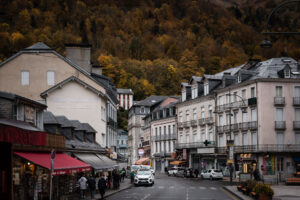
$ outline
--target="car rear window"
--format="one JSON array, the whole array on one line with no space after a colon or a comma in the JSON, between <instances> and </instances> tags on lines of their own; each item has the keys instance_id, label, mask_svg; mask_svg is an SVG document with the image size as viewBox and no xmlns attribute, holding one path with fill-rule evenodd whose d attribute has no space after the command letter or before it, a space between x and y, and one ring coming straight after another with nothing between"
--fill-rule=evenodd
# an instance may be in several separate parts
<instances>
[{"instance_id":1,"label":"car rear window","mask_svg":"<svg viewBox=\"0 0 300 200\"><path fill-rule=\"evenodd\" d=\"M219 173L223 171L220 170L214 170L214 171Z\"/></svg>"}]
</instances>

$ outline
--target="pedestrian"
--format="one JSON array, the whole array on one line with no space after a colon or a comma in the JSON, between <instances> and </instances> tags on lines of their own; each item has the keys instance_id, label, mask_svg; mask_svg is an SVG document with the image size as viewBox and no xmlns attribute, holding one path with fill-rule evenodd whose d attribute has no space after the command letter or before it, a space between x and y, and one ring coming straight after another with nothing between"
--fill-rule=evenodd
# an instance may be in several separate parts
<instances>
[{"instance_id":1,"label":"pedestrian","mask_svg":"<svg viewBox=\"0 0 300 200\"><path fill-rule=\"evenodd\" d=\"M119 173L120 173L120 178L119 182L122 182L123 173L123 169L121 169Z\"/></svg>"},{"instance_id":2,"label":"pedestrian","mask_svg":"<svg viewBox=\"0 0 300 200\"><path fill-rule=\"evenodd\" d=\"M83 173L81 177L78 181L80 189L80 194L81 198L85 198L85 192L87 188L87 180L84 176L84 175Z\"/></svg>"},{"instance_id":3,"label":"pedestrian","mask_svg":"<svg viewBox=\"0 0 300 200\"><path fill-rule=\"evenodd\" d=\"M96 187L96 181L94 177L95 176L90 175L89 179L88 180L88 185L90 190L91 198L92 199L94 199Z\"/></svg>"},{"instance_id":4,"label":"pedestrian","mask_svg":"<svg viewBox=\"0 0 300 200\"><path fill-rule=\"evenodd\" d=\"M111 171L108 172L107 181L106 179L107 183L107 188L110 189L111 187L112 175Z\"/></svg>"},{"instance_id":5,"label":"pedestrian","mask_svg":"<svg viewBox=\"0 0 300 200\"><path fill-rule=\"evenodd\" d=\"M255 181L259 181L260 177L259 176L259 172L257 168L253 171L253 174Z\"/></svg>"},{"instance_id":6,"label":"pedestrian","mask_svg":"<svg viewBox=\"0 0 300 200\"><path fill-rule=\"evenodd\" d=\"M102 172L101 177L98 182L98 186L99 192L101 196L101 200L105 199L104 198L104 196L106 188L106 180L104 179L104 175Z\"/></svg>"},{"instance_id":7,"label":"pedestrian","mask_svg":"<svg viewBox=\"0 0 300 200\"><path fill-rule=\"evenodd\" d=\"M195 172L195 177L198 178L199 171L197 170L199 169L195 169L194 174Z\"/></svg>"},{"instance_id":8,"label":"pedestrian","mask_svg":"<svg viewBox=\"0 0 300 200\"><path fill-rule=\"evenodd\" d=\"M122 170L123 172L122 177L123 183L126 176L126 171L124 167Z\"/></svg>"},{"instance_id":9,"label":"pedestrian","mask_svg":"<svg viewBox=\"0 0 300 200\"><path fill-rule=\"evenodd\" d=\"M134 181L134 172L132 171L131 170L130 175L131 183L135 182Z\"/></svg>"}]
</instances>

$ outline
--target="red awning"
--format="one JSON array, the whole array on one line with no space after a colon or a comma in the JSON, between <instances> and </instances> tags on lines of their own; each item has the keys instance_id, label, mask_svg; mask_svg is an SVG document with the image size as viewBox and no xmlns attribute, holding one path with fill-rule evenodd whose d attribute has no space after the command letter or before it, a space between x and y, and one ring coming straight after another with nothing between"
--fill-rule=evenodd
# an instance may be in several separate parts
<instances>
[{"instance_id":1,"label":"red awning","mask_svg":"<svg viewBox=\"0 0 300 200\"><path fill-rule=\"evenodd\" d=\"M83 162L63 153L56 153L54 165L54 170L53 175L62 175L76 173L81 172L90 171L91 169L90 165ZM50 170L51 166L51 160L50 153L37 153L17 152L13 152L17 155L38 165L48 169Z\"/></svg>"}]
</instances>

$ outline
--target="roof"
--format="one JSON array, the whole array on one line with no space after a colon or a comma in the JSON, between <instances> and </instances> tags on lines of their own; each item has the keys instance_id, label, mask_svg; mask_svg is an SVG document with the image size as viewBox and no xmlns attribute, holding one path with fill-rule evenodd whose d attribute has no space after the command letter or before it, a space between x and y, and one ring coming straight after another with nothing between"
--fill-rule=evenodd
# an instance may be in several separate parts
<instances>
[{"instance_id":1,"label":"roof","mask_svg":"<svg viewBox=\"0 0 300 200\"><path fill-rule=\"evenodd\" d=\"M205 74L202 76L206 79L220 80L222 80L222 75L211 75Z\"/></svg>"},{"instance_id":2,"label":"roof","mask_svg":"<svg viewBox=\"0 0 300 200\"><path fill-rule=\"evenodd\" d=\"M12 119L0 118L0 124L7 125L15 127L26 130L33 131L43 131L39 129L40 128L35 127L28 123L23 121L13 120Z\"/></svg>"},{"instance_id":3,"label":"roof","mask_svg":"<svg viewBox=\"0 0 300 200\"><path fill-rule=\"evenodd\" d=\"M59 124L55 117L51 112L47 111L45 111L44 114L43 119L43 123L46 124Z\"/></svg>"},{"instance_id":4,"label":"roof","mask_svg":"<svg viewBox=\"0 0 300 200\"><path fill-rule=\"evenodd\" d=\"M89 133L96 133L97 132L90 124L86 123L81 123L81 124L88 134Z\"/></svg>"},{"instance_id":5,"label":"roof","mask_svg":"<svg viewBox=\"0 0 300 200\"><path fill-rule=\"evenodd\" d=\"M202 77L196 76L192 76L191 80L190 78L189 84L191 84L193 81L194 80L197 82L201 82L202 81Z\"/></svg>"},{"instance_id":6,"label":"roof","mask_svg":"<svg viewBox=\"0 0 300 200\"><path fill-rule=\"evenodd\" d=\"M73 81L80 84L85 87L89 89L93 92L99 96L104 97L106 96L102 93L102 92L98 90L81 80L74 76L72 76L63 81L57 84L52 87L41 93L41 97L46 98L46 96L50 93L51 93L57 89L59 89L61 88L68 83L72 82Z\"/></svg>"},{"instance_id":7,"label":"roof","mask_svg":"<svg viewBox=\"0 0 300 200\"><path fill-rule=\"evenodd\" d=\"M189 83L183 82L181 83L181 87L191 87L191 85L187 84Z\"/></svg>"},{"instance_id":8,"label":"roof","mask_svg":"<svg viewBox=\"0 0 300 200\"><path fill-rule=\"evenodd\" d=\"M16 94L5 92L0 91L0 98L3 98L11 100L20 99L25 102L32 104L38 107L42 107L44 109L48 107L46 105L36 101L20 96Z\"/></svg>"},{"instance_id":9,"label":"roof","mask_svg":"<svg viewBox=\"0 0 300 200\"><path fill-rule=\"evenodd\" d=\"M41 42L38 42L34 44L33 45L28 47L24 49L25 51L28 50L54 50L45 44Z\"/></svg>"},{"instance_id":10,"label":"roof","mask_svg":"<svg viewBox=\"0 0 300 200\"><path fill-rule=\"evenodd\" d=\"M70 122L73 126L74 127L76 128L73 130L78 131L85 131L86 130L85 127L83 127L81 123L77 120L70 120Z\"/></svg>"},{"instance_id":11,"label":"roof","mask_svg":"<svg viewBox=\"0 0 300 200\"><path fill-rule=\"evenodd\" d=\"M140 101L133 105L136 106L151 106L156 104L159 103L169 97L167 96L150 96L145 99Z\"/></svg>"},{"instance_id":12,"label":"roof","mask_svg":"<svg viewBox=\"0 0 300 200\"><path fill-rule=\"evenodd\" d=\"M55 116L57 122L60 124L62 128L73 127L74 127L70 121L64 116Z\"/></svg>"},{"instance_id":13,"label":"roof","mask_svg":"<svg viewBox=\"0 0 300 200\"><path fill-rule=\"evenodd\" d=\"M127 89L117 88L117 93L120 94L132 94L133 95L134 94L132 90L133 89Z\"/></svg>"},{"instance_id":14,"label":"roof","mask_svg":"<svg viewBox=\"0 0 300 200\"><path fill-rule=\"evenodd\" d=\"M239 66L228 69L215 74L214 76L219 76L217 77L222 76L227 73L229 74L227 75L234 75L246 64L241 64L243 65L239 65Z\"/></svg>"}]
</instances>

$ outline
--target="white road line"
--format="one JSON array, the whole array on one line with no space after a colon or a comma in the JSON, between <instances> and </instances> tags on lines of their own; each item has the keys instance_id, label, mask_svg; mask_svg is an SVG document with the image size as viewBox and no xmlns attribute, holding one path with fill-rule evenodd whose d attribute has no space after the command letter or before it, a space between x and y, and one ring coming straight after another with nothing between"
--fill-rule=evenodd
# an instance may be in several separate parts
<instances>
[{"instance_id":1,"label":"white road line","mask_svg":"<svg viewBox=\"0 0 300 200\"><path fill-rule=\"evenodd\" d=\"M189 200L189 190L187 188L186 193L186 200Z\"/></svg>"},{"instance_id":2,"label":"white road line","mask_svg":"<svg viewBox=\"0 0 300 200\"><path fill-rule=\"evenodd\" d=\"M164 189L164 186L160 186L157 188L161 189Z\"/></svg>"},{"instance_id":3,"label":"white road line","mask_svg":"<svg viewBox=\"0 0 300 200\"><path fill-rule=\"evenodd\" d=\"M201 187L203 186L199 187L199 189L203 190L207 188L205 187Z\"/></svg>"},{"instance_id":4,"label":"white road line","mask_svg":"<svg viewBox=\"0 0 300 200\"><path fill-rule=\"evenodd\" d=\"M194 188L196 187L193 186L189 187L189 189L196 189Z\"/></svg>"},{"instance_id":5,"label":"white road line","mask_svg":"<svg viewBox=\"0 0 300 200\"><path fill-rule=\"evenodd\" d=\"M216 188L214 187L210 187L211 190L216 190Z\"/></svg>"},{"instance_id":6,"label":"white road line","mask_svg":"<svg viewBox=\"0 0 300 200\"><path fill-rule=\"evenodd\" d=\"M152 195L148 194L144 196L141 200L144 200L151 196Z\"/></svg>"}]
</instances>

